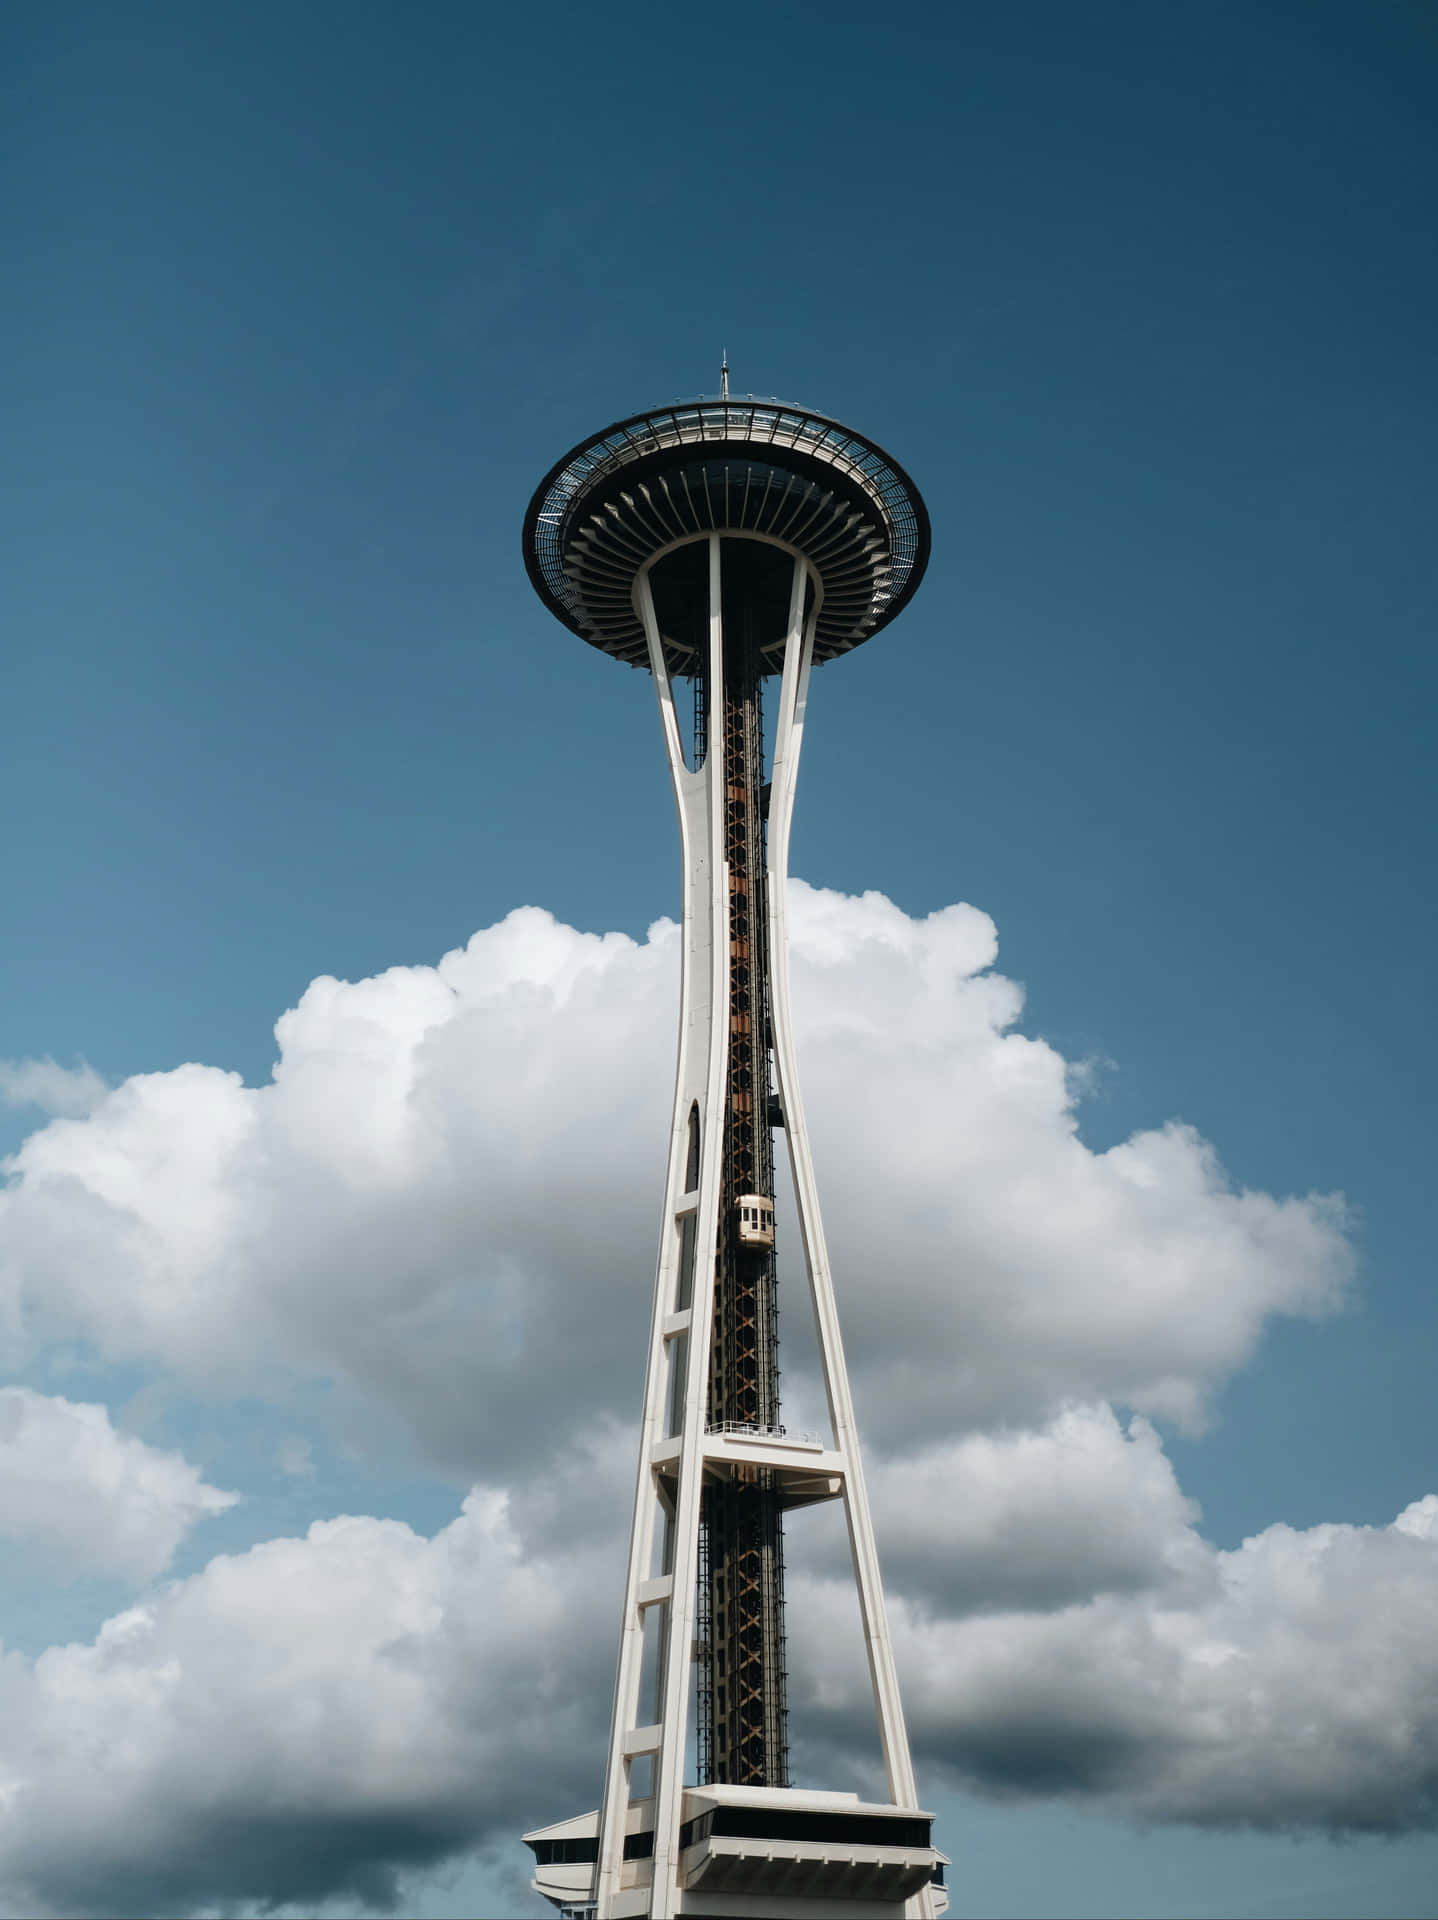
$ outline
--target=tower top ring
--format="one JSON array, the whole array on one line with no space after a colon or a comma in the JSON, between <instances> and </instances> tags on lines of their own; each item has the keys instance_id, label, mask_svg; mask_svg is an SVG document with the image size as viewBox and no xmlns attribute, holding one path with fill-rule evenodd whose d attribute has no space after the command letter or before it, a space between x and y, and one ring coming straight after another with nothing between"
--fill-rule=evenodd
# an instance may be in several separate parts
<instances>
[{"instance_id":1,"label":"tower top ring","mask_svg":"<svg viewBox=\"0 0 1438 1920\"><path fill-rule=\"evenodd\" d=\"M698 399L630 416L576 446L549 471L531 498L522 530L526 567L537 592L557 618L587 642L634 666L647 666L646 639L632 603L633 578L655 553L679 541L714 531L772 539L802 553L824 584L815 637L816 662L850 651L894 618L916 590L927 564L931 539L927 510L913 481L876 443L825 416L775 399Z\"/></svg>"}]
</instances>

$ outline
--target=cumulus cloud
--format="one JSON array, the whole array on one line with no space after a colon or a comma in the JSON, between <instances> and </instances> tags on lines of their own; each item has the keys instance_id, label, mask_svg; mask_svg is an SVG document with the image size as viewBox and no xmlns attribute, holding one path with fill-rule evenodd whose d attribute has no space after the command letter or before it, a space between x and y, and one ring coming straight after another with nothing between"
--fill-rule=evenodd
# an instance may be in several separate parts
<instances>
[{"instance_id":1,"label":"cumulus cloud","mask_svg":"<svg viewBox=\"0 0 1438 1920\"><path fill-rule=\"evenodd\" d=\"M889 1515L891 1617L920 1770L978 1792L1006 1798L1061 1796L1147 1819L1234 1826L1387 1833L1438 1826L1438 1650L1431 1629L1438 1598L1438 1496L1423 1497L1385 1528L1326 1524L1301 1532L1276 1524L1227 1553L1202 1540L1148 1429L1139 1426L1126 1442L1102 1410L1088 1409L1041 1433L952 1450L949 1495L929 1468ZM861 1675L838 1660L853 1603L848 1583L812 1570L795 1583L812 1631L790 1641L806 1743L862 1751L868 1720ZM924 1537L905 1534L904 1499L915 1516L927 1498ZM1131 1455L1106 1477L1099 1462L1117 1446ZM1085 1533L1084 1520L1108 1530L1125 1507L1114 1539ZM1046 1460L1061 1484L1043 1486Z\"/></svg>"},{"instance_id":2,"label":"cumulus cloud","mask_svg":"<svg viewBox=\"0 0 1438 1920\"><path fill-rule=\"evenodd\" d=\"M0 1061L0 1101L16 1106L35 1106L53 1115L82 1115L90 1112L107 1091L107 1082L85 1062L75 1069L64 1068L50 1058Z\"/></svg>"},{"instance_id":3,"label":"cumulus cloud","mask_svg":"<svg viewBox=\"0 0 1438 1920\"><path fill-rule=\"evenodd\" d=\"M898 1637L903 1664L925 1684L911 1690L917 1751L958 1780L989 1792L1054 1793L1094 1800L1147 1818L1215 1825L1391 1832L1438 1825L1438 1652L1431 1629L1438 1598L1438 1544L1410 1510L1387 1528L1323 1525L1301 1533L1276 1524L1232 1552L1208 1551L1212 1575L1206 1596L1175 1605L1153 1595L1108 1595L1056 1612L947 1621L900 1606Z\"/></svg>"},{"instance_id":4,"label":"cumulus cloud","mask_svg":"<svg viewBox=\"0 0 1438 1920\"><path fill-rule=\"evenodd\" d=\"M1233 1187L1211 1146L1179 1122L1143 1132L1101 1154L1080 1140L1073 1069L1053 1047L1012 1030L1023 1006L1019 988L990 970L997 951L992 921L963 905L915 921L877 893L858 899L803 889L797 901L793 991L804 1018L802 1066L848 1343L861 1358L869 1434L897 1439L948 1425L1034 1419L1066 1399L1111 1399L1191 1424L1200 1421L1210 1389L1251 1356L1268 1315L1322 1316L1341 1304L1352 1272L1342 1202L1334 1196L1281 1199Z\"/></svg>"},{"instance_id":5,"label":"cumulus cloud","mask_svg":"<svg viewBox=\"0 0 1438 1920\"><path fill-rule=\"evenodd\" d=\"M1199 1507L1183 1495L1153 1425L1138 1415L1124 1429L1110 1406L1065 1408L1047 1427L949 1438L916 1453L878 1459L867 1478L887 1582L920 1609L942 1614L1055 1609L1106 1593L1178 1591L1209 1582L1209 1559L1194 1530Z\"/></svg>"},{"instance_id":6,"label":"cumulus cloud","mask_svg":"<svg viewBox=\"0 0 1438 1920\"><path fill-rule=\"evenodd\" d=\"M8 1912L189 1914L199 1909L346 1899L363 1907L392 1907L403 1875L501 1834L511 1851L518 1830L587 1803L601 1767L619 1566L582 1528L566 1531L563 1559L521 1539L503 1491L476 1488L453 1523L427 1539L395 1520L339 1518L211 1564L107 1622L93 1643L0 1660L0 1883ZM587 1495L576 1480L555 1493L574 1515L596 1485L612 1492L613 1461L603 1450L581 1462Z\"/></svg>"},{"instance_id":7,"label":"cumulus cloud","mask_svg":"<svg viewBox=\"0 0 1438 1920\"><path fill-rule=\"evenodd\" d=\"M202 1064L135 1077L50 1120L12 1158L0 1204L0 1311L17 1357L75 1341L172 1389L327 1398L481 1484L459 1519L430 1539L384 1519L340 1519L213 1563L109 1623L94 1642L0 1663L0 1873L16 1906L74 1912L394 1899L398 1875L591 1802L603 1739L673 1059L679 942L666 921L642 940L583 934L525 908L439 961L353 983L321 978L278 1023L279 1062L264 1088ZM801 1061L898 1637L921 1761L982 1792L1071 1794L1159 1818L1396 1827L1431 1819L1435 1660L1418 1625L1438 1598L1438 1498L1417 1503L1389 1529L1272 1530L1228 1555L1203 1542L1152 1421L1201 1421L1214 1387L1251 1357L1272 1315L1323 1315L1343 1305L1352 1268L1341 1201L1242 1191L1192 1129L1171 1122L1096 1154L1078 1133L1081 1069L1018 1030L1022 992L997 972L993 923L968 906L914 920L876 894L857 899L795 887L794 967ZM794 1727L810 1752L856 1754L854 1674L824 1663L841 1635L795 1638ZM795 1521L795 1600L821 1623L852 1603L814 1514ZM182 1462L141 1450L177 1512L223 1499ZM284 1470L303 1476L310 1456L286 1442ZM789 1382L809 1397L800 1341Z\"/></svg>"},{"instance_id":8,"label":"cumulus cloud","mask_svg":"<svg viewBox=\"0 0 1438 1920\"><path fill-rule=\"evenodd\" d=\"M12 1387L0 1389L0 1540L23 1548L27 1562L61 1575L108 1574L141 1584L163 1572L186 1533L199 1521L234 1506L237 1496L209 1486L179 1453L159 1449L114 1428L105 1408Z\"/></svg>"},{"instance_id":9,"label":"cumulus cloud","mask_svg":"<svg viewBox=\"0 0 1438 1920\"><path fill-rule=\"evenodd\" d=\"M56 1119L22 1145L0 1206L0 1292L16 1344L81 1336L107 1357L161 1365L192 1381L272 1391L316 1375L397 1413L433 1457L477 1475L556 1445L593 1413L632 1411L644 1333L673 1054L678 935L661 921L644 942L583 934L524 908L431 967L401 967L357 984L318 979L276 1027L281 1059L264 1089L199 1064L129 1079L83 1119ZM857 899L795 885L793 950L802 1064L861 1411L872 1440L898 1448L939 1432L1045 1419L1067 1400L1105 1400L1196 1421L1213 1386L1249 1358L1271 1314L1321 1315L1342 1303L1351 1265L1340 1202L1236 1191L1208 1144L1176 1123L1096 1154L1078 1138L1073 1071L1052 1047L1014 1031L1022 993L996 972L993 922L968 906L914 920L874 893Z\"/></svg>"},{"instance_id":10,"label":"cumulus cloud","mask_svg":"<svg viewBox=\"0 0 1438 1920\"><path fill-rule=\"evenodd\" d=\"M513 914L431 968L398 968L360 984L318 979L276 1029L281 1051L272 1086L246 1089L237 1076L199 1065L129 1079L86 1121L58 1120L30 1137L11 1162L11 1190L0 1199L0 1270L16 1346L81 1335L108 1358L155 1364L210 1390L278 1391L318 1375L398 1411L433 1456L477 1476L562 1438L606 1403L630 1409L639 1372L673 1049L675 932L665 924L647 944L578 934L536 910Z\"/></svg>"},{"instance_id":11,"label":"cumulus cloud","mask_svg":"<svg viewBox=\"0 0 1438 1920\"><path fill-rule=\"evenodd\" d=\"M409 1874L465 1850L501 1845L511 1860L521 1829L592 1804L601 1764L621 1572L614 1520L627 1507L632 1435L614 1427L530 1502L480 1487L431 1539L396 1521L345 1517L213 1562L108 1622L93 1642L0 1661L0 1888L10 1911L182 1913L255 1904L392 1906ZM1148 1427L1090 1408L1067 1411L1043 1431L952 1450L952 1498L931 1511L925 1553L902 1551L904 1515L890 1512L891 1604L917 1757L923 1772L998 1797L1063 1796L1152 1819L1378 1832L1433 1825L1438 1741L1438 1496L1418 1501L1388 1527L1272 1528L1228 1554L1202 1543ZM793 1711L801 1744L834 1774L868 1715L862 1674L832 1663L853 1598L847 1584L814 1571L798 1575L796 1599L818 1630L791 1642ZM1130 1506L1128 1546L1116 1554L1064 1524L1069 1500L1101 1526ZM942 1577L967 1552L984 1557L1011 1604L987 1611L969 1580ZM1046 1528L1071 1570L1067 1585L1046 1580L1032 1551Z\"/></svg>"}]
</instances>

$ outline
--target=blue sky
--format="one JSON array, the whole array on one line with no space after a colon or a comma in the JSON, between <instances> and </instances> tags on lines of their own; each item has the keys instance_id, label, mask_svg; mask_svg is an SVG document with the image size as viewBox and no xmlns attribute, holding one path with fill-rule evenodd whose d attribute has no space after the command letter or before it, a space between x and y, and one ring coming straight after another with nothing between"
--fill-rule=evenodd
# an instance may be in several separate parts
<instances>
[{"instance_id":1,"label":"blue sky","mask_svg":"<svg viewBox=\"0 0 1438 1920\"><path fill-rule=\"evenodd\" d=\"M616 416L713 387L727 346L736 390L779 394L840 416L891 449L924 490L935 529L929 578L898 626L818 680L794 852L807 881L852 896L877 888L914 920L966 900L997 923L999 972L1027 992L1020 1028L1089 1071L1077 1123L1095 1153L1179 1118L1212 1144L1239 1190L1344 1194L1359 1276L1349 1310L1314 1318L1278 1309L1204 1381L1206 1425L1156 1414L1167 1458L1218 1551L1275 1525L1381 1528L1436 1485L1431 1397L1433 798L1435 18L1425 5L1144 6L921 6L888 23L853 5L499 12L464 5L12 6L2 27L9 152L4 220L6 803L0 1057L89 1064L111 1086L194 1063L269 1082L276 1020L315 981L429 966L521 905L636 939L677 904L675 837L646 682L573 642L534 600L517 549L528 491L566 446ZM87 1405L242 1500L195 1523L165 1564L155 1543L44 1577L15 1549L6 1644L86 1642L145 1586L348 1512L445 1529L469 1481L511 1471L480 1433L425 1425L371 1357L287 1383L265 1342L228 1372L200 1352L222 1319L174 1338L124 1333L123 1260L73 1225L21 1232L5 1255L41 1298L12 1354L16 1384ZM1214 1819L1145 1818L1081 1786L973 1797L934 1771L960 1913L1430 1912L1433 1802L1337 1849L1320 1817L1253 1834ZM510 1896L482 1863L452 1893L411 1876L402 1910L439 1914ZM640 1323L652 1196L636 1170ZM106 1312L63 1305L115 1259ZM79 1898L30 1862L23 1883L68 1912ZM115 1122L111 1149L145 1179L140 1136ZM47 1116L17 1104L4 1137L16 1148ZM175 1511L195 1511L178 1468L162 1469ZM583 1153L583 1132L556 1123L550 1151ZM263 1897L238 1879L215 1902Z\"/></svg>"}]
</instances>

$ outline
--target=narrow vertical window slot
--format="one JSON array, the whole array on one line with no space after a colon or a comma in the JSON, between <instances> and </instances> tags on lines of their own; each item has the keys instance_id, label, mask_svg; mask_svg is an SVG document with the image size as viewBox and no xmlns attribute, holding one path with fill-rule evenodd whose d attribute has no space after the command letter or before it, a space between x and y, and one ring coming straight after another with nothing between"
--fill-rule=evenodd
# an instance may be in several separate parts
<instances>
[{"instance_id":1,"label":"narrow vertical window slot","mask_svg":"<svg viewBox=\"0 0 1438 1920\"><path fill-rule=\"evenodd\" d=\"M697 1211L691 1209L679 1218L680 1243L674 1310L681 1313L692 1306L696 1258L697 1232Z\"/></svg>"},{"instance_id":2,"label":"narrow vertical window slot","mask_svg":"<svg viewBox=\"0 0 1438 1920\"><path fill-rule=\"evenodd\" d=\"M681 1433L684 1419L684 1406L687 1381L689 1334L681 1332L668 1342L669 1366L668 1414L666 1425L666 1437L673 1437Z\"/></svg>"},{"instance_id":3,"label":"narrow vertical window slot","mask_svg":"<svg viewBox=\"0 0 1438 1920\"><path fill-rule=\"evenodd\" d=\"M641 1659L638 1699L638 1725L653 1725L663 1717L664 1649L667 1632L669 1607L666 1601L645 1608L642 1621L643 1649Z\"/></svg>"}]
</instances>

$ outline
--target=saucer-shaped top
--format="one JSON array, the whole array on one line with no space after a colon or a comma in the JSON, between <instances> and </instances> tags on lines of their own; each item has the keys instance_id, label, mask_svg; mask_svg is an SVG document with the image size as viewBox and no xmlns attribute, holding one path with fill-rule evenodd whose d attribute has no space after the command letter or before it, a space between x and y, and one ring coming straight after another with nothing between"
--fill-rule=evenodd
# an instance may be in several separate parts
<instances>
[{"instance_id":1,"label":"saucer-shaped top","mask_svg":"<svg viewBox=\"0 0 1438 1920\"><path fill-rule=\"evenodd\" d=\"M701 400L646 412L617 423L565 454L539 485L526 513L523 537L527 569L540 596L560 620L591 644L636 666L648 665L646 642L632 599L634 577L647 559L672 544L710 531L766 536L804 554L823 586L814 650L818 662L849 651L895 617L917 588L929 556L929 522L921 496L905 472L871 441L826 417L777 400Z\"/></svg>"}]
</instances>

